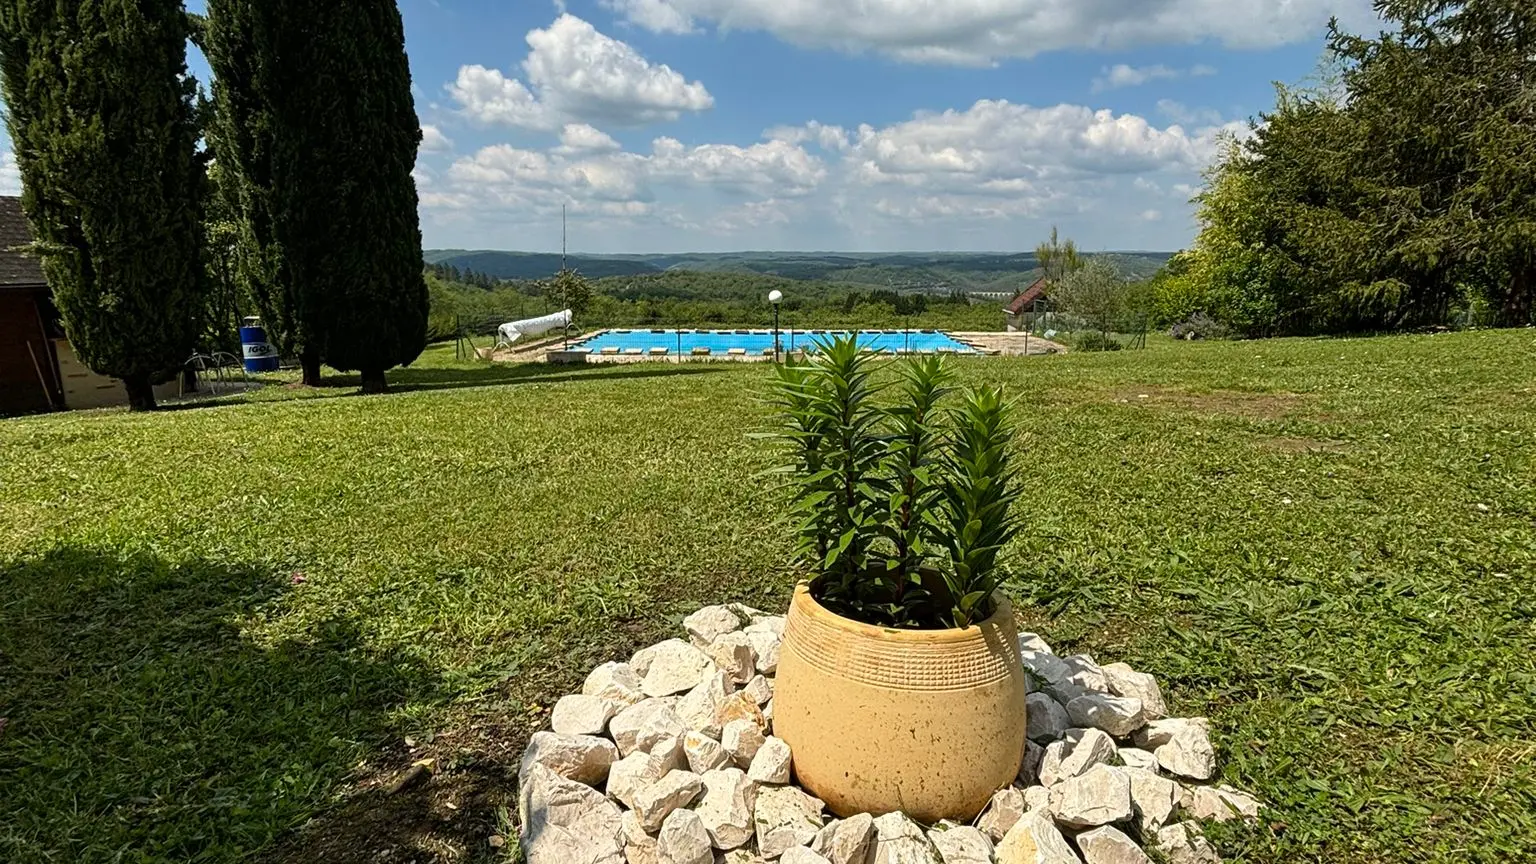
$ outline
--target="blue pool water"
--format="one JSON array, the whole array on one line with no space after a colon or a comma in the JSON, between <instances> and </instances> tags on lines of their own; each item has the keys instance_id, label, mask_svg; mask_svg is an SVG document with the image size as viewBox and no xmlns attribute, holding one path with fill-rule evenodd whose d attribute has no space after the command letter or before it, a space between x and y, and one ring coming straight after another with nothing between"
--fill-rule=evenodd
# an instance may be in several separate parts
<instances>
[{"instance_id":1,"label":"blue pool water","mask_svg":"<svg viewBox=\"0 0 1536 864\"><path fill-rule=\"evenodd\" d=\"M622 351L637 349L648 354L651 348L666 348L669 354L691 354L694 348L708 348L712 354L726 354L731 348L742 348L752 355L760 354L772 348L774 337L771 331L740 332L728 330L636 330L616 329L607 331L576 346L599 354L605 348L616 348ZM874 351L931 351L948 350L960 353L975 353L973 349L942 332L912 330L908 331L859 331L859 342ZM839 331L793 331L786 329L780 331L780 350L798 350L846 333Z\"/></svg>"}]
</instances>

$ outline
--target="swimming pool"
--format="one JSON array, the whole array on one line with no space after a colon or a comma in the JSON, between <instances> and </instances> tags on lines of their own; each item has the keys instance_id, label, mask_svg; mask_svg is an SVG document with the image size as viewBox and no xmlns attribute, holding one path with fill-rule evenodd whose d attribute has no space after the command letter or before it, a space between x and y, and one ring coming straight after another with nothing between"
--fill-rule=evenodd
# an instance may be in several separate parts
<instances>
[{"instance_id":1,"label":"swimming pool","mask_svg":"<svg viewBox=\"0 0 1536 864\"><path fill-rule=\"evenodd\" d=\"M731 349L743 349L750 355L759 355L773 350L774 332L767 330L658 330L612 329L575 346L598 354L609 348L608 353L661 353L652 349L666 349L667 353L693 354L696 349L708 349L711 354L728 354ZM975 349L943 332L930 330L888 331L859 331L859 342L871 350L894 352L914 351L976 353ZM798 330L784 329L779 334L781 350L792 351L810 347L815 343L846 335L848 331Z\"/></svg>"}]
</instances>

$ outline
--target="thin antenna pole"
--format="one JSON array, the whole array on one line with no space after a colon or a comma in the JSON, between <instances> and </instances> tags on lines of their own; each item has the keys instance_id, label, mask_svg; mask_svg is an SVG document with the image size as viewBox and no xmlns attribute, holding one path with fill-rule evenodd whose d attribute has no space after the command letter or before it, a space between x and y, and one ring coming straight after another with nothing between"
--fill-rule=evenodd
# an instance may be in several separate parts
<instances>
[{"instance_id":1,"label":"thin antenna pole","mask_svg":"<svg viewBox=\"0 0 1536 864\"><path fill-rule=\"evenodd\" d=\"M562 270L566 270L567 246L567 230L566 205L562 205Z\"/></svg>"}]
</instances>

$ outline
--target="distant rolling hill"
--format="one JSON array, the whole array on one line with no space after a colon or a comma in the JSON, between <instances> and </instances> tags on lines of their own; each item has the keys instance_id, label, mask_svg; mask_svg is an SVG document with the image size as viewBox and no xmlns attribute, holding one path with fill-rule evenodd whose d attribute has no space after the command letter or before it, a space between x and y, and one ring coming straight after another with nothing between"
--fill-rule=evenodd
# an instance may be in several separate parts
<instances>
[{"instance_id":1,"label":"distant rolling hill","mask_svg":"<svg viewBox=\"0 0 1536 864\"><path fill-rule=\"evenodd\" d=\"M640 255L567 255L568 264L590 278L638 276L676 270L755 273L805 281L832 281L904 288L951 288L968 291L1015 291L1040 272L1033 253L844 253L738 252ZM559 269L562 258L558 254L462 250L427 250L426 263L448 265L498 278L521 280L547 277ZM1101 253L1113 257L1122 271L1132 278L1147 278L1164 264L1172 253L1144 252Z\"/></svg>"}]
</instances>

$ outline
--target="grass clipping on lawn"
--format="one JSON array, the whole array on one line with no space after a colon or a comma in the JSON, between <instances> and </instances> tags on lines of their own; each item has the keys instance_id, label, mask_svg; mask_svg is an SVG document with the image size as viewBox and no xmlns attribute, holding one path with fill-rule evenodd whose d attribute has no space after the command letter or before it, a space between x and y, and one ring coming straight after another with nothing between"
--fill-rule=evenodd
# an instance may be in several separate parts
<instances>
[{"instance_id":1,"label":"grass clipping on lawn","mask_svg":"<svg viewBox=\"0 0 1536 864\"><path fill-rule=\"evenodd\" d=\"M494 860L513 790L507 770L555 697L578 684L581 671L669 633L681 613L715 601L783 607L793 582L781 500L752 479L772 458L745 435L763 425L766 368L709 364L571 368L454 364L451 346L436 346L415 367L390 374L395 395L359 398L352 387L268 388L225 404L142 416L99 412L0 421L0 825L0 861L109 860L126 848L143 860L369 860L383 848L434 860ZM1229 861L1503 861L1536 858L1536 581L1536 340L1530 330L1374 339L1154 344L1148 352L958 361L961 383L1002 382L1020 402L1025 533L1007 553L1029 578L1017 594L1028 623L1064 652L1103 653L1158 675L1175 713L1211 716L1226 779L1269 805L1260 826L1211 829ZM420 759L434 759L431 779L403 794L409 814L380 790Z\"/></svg>"}]
</instances>

